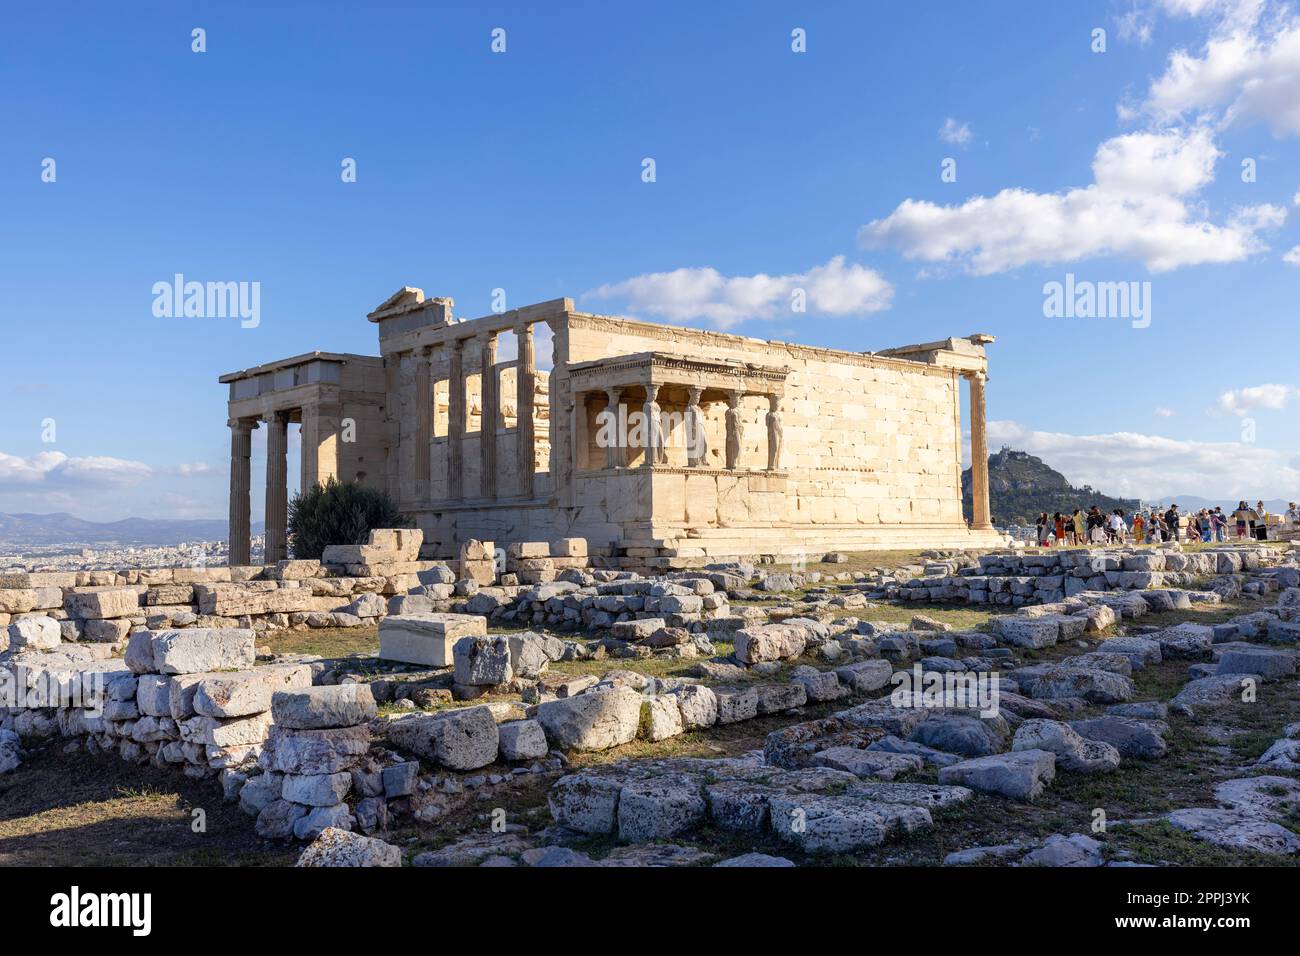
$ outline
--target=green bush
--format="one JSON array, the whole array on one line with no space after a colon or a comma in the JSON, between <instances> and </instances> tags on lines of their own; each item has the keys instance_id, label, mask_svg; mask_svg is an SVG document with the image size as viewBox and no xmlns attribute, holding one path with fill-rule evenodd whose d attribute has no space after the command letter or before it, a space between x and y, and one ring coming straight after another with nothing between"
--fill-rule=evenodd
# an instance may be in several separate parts
<instances>
[{"instance_id":1,"label":"green bush","mask_svg":"<svg viewBox=\"0 0 1300 956\"><path fill-rule=\"evenodd\" d=\"M328 545L336 544L351 545L367 543L371 530L381 528L412 527L414 522L402 515L387 494L380 490L354 482L340 482L331 476L324 484L318 484L295 495L290 503L288 525L290 552L295 559L319 559Z\"/></svg>"}]
</instances>

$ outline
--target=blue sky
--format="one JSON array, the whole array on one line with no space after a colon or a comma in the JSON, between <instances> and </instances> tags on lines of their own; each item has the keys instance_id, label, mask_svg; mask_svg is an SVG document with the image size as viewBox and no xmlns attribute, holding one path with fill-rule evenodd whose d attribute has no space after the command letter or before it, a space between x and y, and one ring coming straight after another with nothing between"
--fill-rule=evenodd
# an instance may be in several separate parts
<instances>
[{"instance_id":1,"label":"blue sky","mask_svg":"<svg viewBox=\"0 0 1300 956\"><path fill-rule=\"evenodd\" d=\"M992 441L1030 449L1070 476L1116 494L1300 497L1296 308L1300 246L1300 20L1288 4L1258 0L951 3L548 4L156 3L10 5L0 17L0 298L8 375L0 383L0 511L71 511L85 518L223 516L229 436L218 374L313 349L377 353L368 311L404 284L455 298L458 315L486 315L497 287L512 306L570 294L583 308L862 351L980 331L994 333L988 399ZM261 320L155 317L151 287L179 272L191 280L260 282ZM1121 318L1045 318L1044 283L1151 282L1149 327ZM807 313L789 309L792 289L809 291ZM356 159L357 182L341 182L343 158ZM492 29L505 29L506 52L491 52ZM193 28L206 30L206 52L191 51ZM940 181L943 160L956 160L956 182ZM791 50L793 29L806 30L806 53ZM1106 30L1106 52L1093 52L1093 29ZM41 181L44 159L55 160L55 182ZM655 160L655 182L642 181L643 159ZM1254 160L1254 182L1242 182L1242 159Z\"/></svg>"}]
</instances>

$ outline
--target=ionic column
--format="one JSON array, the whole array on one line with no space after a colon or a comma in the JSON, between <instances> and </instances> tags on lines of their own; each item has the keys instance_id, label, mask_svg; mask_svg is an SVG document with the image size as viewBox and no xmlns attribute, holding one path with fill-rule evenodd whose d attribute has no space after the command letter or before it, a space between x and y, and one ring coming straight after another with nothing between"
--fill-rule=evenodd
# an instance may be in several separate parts
<instances>
[{"instance_id":1,"label":"ionic column","mask_svg":"<svg viewBox=\"0 0 1300 956\"><path fill-rule=\"evenodd\" d=\"M447 474L448 498L454 500L463 498L463 443L466 416L465 381L463 362L463 352L464 340L456 339L451 342L449 357L449 406Z\"/></svg>"},{"instance_id":2,"label":"ionic column","mask_svg":"<svg viewBox=\"0 0 1300 956\"><path fill-rule=\"evenodd\" d=\"M480 375L481 387L480 444L481 448L481 492L483 497L495 497L497 493L497 457L496 436L499 413L498 390L495 367L498 335L494 332L489 332L480 337L481 367Z\"/></svg>"},{"instance_id":3,"label":"ionic column","mask_svg":"<svg viewBox=\"0 0 1300 956\"><path fill-rule=\"evenodd\" d=\"M432 384L429 349L424 347L415 350L415 388L416 418L414 460L414 475L417 501L423 504L430 500L430 463L433 434Z\"/></svg>"},{"instance_id":4,"label":"ionic column","mask_svg":"<svg viewBox=\"0 0 1300 956\"><path fill-rule=\"evenodd\" d=\"M726 468L731 471L737 468L740 454L741 442L741 426L739 405L742 392L733 390L729 392L727 400L728 406L725 414L726 428Z\"/></svg>"},{"instance_id":5,"label":"ionic column","mask_svg":"<svg viewBox=\"0 0 1300 956\"><path fill-rule=\"evenodd\" d=\"M229 504L228 559L229 566L250 564L251 512L250 500L251 480L250 470L251 448L251 432L256 423L248 420L232 419L227 422L231 432L230 492Z\"/></svg>"},{"instance_id":6,"label":"ionic column","mask_svg":"<svg viewBox=\"0 0 1300 956\"><path fill-rule=\"evenodd\" d=\"M978 372L967 377L970 390L972 480L972 528L978 530L992 530L989 490L985 395L986 373Z\"/></svg>"},{"instance_id":7,"label":"ionic column","mask_svg":"<svg viewBox=\"0 0 1300 956\"><path fill-rule=\"evenodd\" d=\"M273 412L267 421L268 431L267 446L265 509L265 544L264 563L271 564L287 558L287 441L288 415L283 412Z\"/></svg>"},{"instance_id":8,"label":"ionic column","mask_svg":"<svg viewBox=\"0 0 1300 956\"><path fill-rule=\"evenodd\" d=\"M706 463L707 447L702 410L699 404L703 389L699 387L689 387L688 392L688 402L684 420L687 460L688 467L700 467Z\"/></svg>"},{"instance_id":9,"label":"ionic column","mask_svg":"<svg viewBox=\"0 0 1300 956\"><path fill-rule=\"evenodd\" d=\"M520 492L523 497L530 498L534 492L535 458L534 446L535 442L533 415L534 409L534 391L535 353L532 329L527 323L516 327L518 342L517 387L517 418L518 464L520 480Z\"/></svg>"},{"instance_id":10,"label":"ionic column","mask_svg":"<svg viewBox=\"0 0 1300 956\"><path fill-rule=\"evenodd\" d=\"M612 440L606 445L606 468L611 470L623 466L623 457L620 438L620 388L610 387L605 389L607 398L607 413L612 416L611 427Z\"/></svg>"}]
</instances>

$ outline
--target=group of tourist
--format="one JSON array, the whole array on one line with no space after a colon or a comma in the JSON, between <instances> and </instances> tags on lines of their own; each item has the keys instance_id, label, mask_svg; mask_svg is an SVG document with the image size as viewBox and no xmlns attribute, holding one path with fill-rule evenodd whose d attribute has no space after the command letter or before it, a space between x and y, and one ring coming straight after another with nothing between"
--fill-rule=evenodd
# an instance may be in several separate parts
<instances>
[{"instance_id":1,"label":"group of tourist","mask_svg":"<svg viewBox=\"0 0 1300 956\"><path fill-rule=\"evenodd\" d=\"M1096 504L1086 512L1077 508L1070 514L1041 512L1036 522L1036 541L1042 547L1099 544L1155 544L1178 541L1195 542L1227 541L1234 531L1236 539L1267 540L1271 517L1261 500L1253 508L1243 499L1231 514L1224 513L1221 507L1205 508L1185 515L1176 503L1164 510L1158 505L1135 512L1130 520L1121 508L1105 515ZM1285 523L1292 529L1300 528L1300 506L1291 502L1284 516Z\"/></svg>"}]
</instances>

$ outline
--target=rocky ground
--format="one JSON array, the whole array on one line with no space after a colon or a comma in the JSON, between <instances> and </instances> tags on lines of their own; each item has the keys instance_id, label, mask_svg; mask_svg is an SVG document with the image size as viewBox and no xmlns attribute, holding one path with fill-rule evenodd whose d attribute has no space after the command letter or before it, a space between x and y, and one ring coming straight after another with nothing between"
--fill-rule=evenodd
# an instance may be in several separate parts
<instances>
[{"instance_id":1,"label":"rocky ground","mask_svg":"<svg viewBox=\"0 0 1300 956\"><path fill-rule=\"evenodd\" d=\"M750 720L701 728L657 742L642 739L597 753L554 754L530 764L494 764L469 773L429 773L419 812L397 815L381 837L415 865L709 865L726 860L769 865L1055 864L1060 865L1293 865L1300 860L1300 691L1294 670L1261 683L1253 702L1220 692L1212 676L1191 686L1212 696L1192 697L1188 679L1215 669L1211 659L1235 650L1253 664L1260 649L1285 663L1294 647L1229 641L1214 652L1167 630L1181 624L1217 625L1272 606L1272 599L1244 598L1150 614L1044 648L1018 647L997 666L1022 686L1046 665L1091 654L1091 666L1127 672L1133 684L1119 703L1102 693L1007 698L1007 714L974 730L962 714L925 715L925 728L884 726L872 715L885 706L889 687ZM0 863L288 863L297 849L255 837L248 818L214 798L211 784L193 783L166 772L125 767L116 758L71 754L58 739L26 753L19 768L0 777ZM309 655L327 658L332 680L382 681L381 717L486 704L523 714L519 693L493 692L470 702L454 701L450 673L379 662L375 628L265 633L257 649L266 656ZM548 684L593 675L637 689L647 680L693 679L706 686L785 682L801 667L827 668L826 659L814 651L754 672L712 674L697 661L663 656L561 660L549 664ZM928 638L942 642L944 633L994 633L1002 614L983 608L877 602L845 614L887 626L925 627ZM744 815L755 794L772 815L790 790L802 795L791 807L831 826L812 825L809 836L781 831L777 816L753 827ZM805 760L796 745L808 725L819 733L850 732L852 745ZM1142 664L1141 632L1161 636L1162 661ZM787 594L732 602L762 607L791 602ZM1039 754L1055 752L1053 774L1017 751ZM1030 800L1014 799L1009 792L1025 780L1036 792ZM847 714L866 714L869 727L834 724ZM872 808L845 820L846 796ZM192 827L195 809L205 812L206 830ZM617 804L591 799L604 792L617 794ZM717 659L734 649L714 640ZM993 760L992 769L969 764L975 758Z\"/></svg>"}]
</instances>

